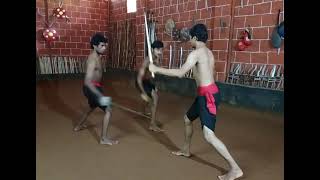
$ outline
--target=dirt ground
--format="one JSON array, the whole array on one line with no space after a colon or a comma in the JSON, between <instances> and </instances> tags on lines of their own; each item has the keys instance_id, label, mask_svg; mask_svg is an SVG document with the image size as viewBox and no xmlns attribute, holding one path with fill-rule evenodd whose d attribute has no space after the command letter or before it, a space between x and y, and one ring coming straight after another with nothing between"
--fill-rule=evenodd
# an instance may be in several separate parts
<instances>
[{"instance_id":1,"label":"dirt ground","mask_svg":"<svg viewBox=\"0 0 320 180\"><path fill-rule=\"evenodd\" d=\"M36 174L37 180L196 180L216 180L218 175L225 173L228 167L224 159L204 140L199 119L194 122L194 132L191 147L192 158L188 158L173 156L170 151L176 150L183 144L184 134L183 116L193 101L193 98L179 96L169 93L159 92L160 99L157 117L162 126L166 131L162 133L156 133L148 130L149 119L114 107L109 129L109 135L113 138L118 139L121 143L111 146L98 144L98 137L100 136L101 122L104 114L100 109L96 109L89 117L89 129L78 132L72 131L74 125L80 118L87 105L86 99L82 94L82 80L60 80L58 81L38 81L37 86L37 109L36 115L37 119L36 146ZM243 179L252 180L282 180L284 176L283 116L279 114L268 113L222 104L219 109L215 133L225 144L246 175ZM112 96L114 102L138 111L142 110L142 102L137 91L126 81L108 79L104 81L105 87L105 94Z\"/></svg>"}]
</instances>

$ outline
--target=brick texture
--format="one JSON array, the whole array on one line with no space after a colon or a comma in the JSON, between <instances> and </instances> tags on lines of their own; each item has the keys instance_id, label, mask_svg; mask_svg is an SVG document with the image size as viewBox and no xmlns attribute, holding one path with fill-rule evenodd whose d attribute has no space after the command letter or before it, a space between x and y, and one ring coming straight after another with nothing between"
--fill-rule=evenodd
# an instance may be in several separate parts
<instances>
[{"instance_id":1,"label":"brick texture","mask_svg":"<svg viewBox=\"0 0 320 180\"><path fill-rule=\"evenodd\" d=\"M150 11L154 13L154 18L158 21L157 26L157 37L161 37L165 47L162 66L168 66L169 62L169 49L170 45L176 49L180 49L182 47L184 51L184 60L186 59L188 51L192 47L187 43L182 43L174 40L168 35L164 32L165 24L168 18L172 18L175 22L177 28L180 29L184 27L190 28L192 26L193 22L198 23L203 23L207 26L208 30L208 41L207 43L208 47L219 50L227 50L227 39L224 37L228 35L228 28L224 28L222 32L219 27L220 25L214 22L216 16L223 19L228 27L230 23L230 8L231 0L224 0L208 1L208 8L206 8L204 1L198 1L198 11L196 8L196 0L184 1L179 1L178 6L176 1L172 1L171 5L169 0L165 2L158 0L148 0L146 5L145 5L143 0L137 0L137 7L136 20L137 34L136 43L143 44L144 29L144 25L143 12L145 6L147 6ZM143 57L143 48L137 48L136 51L139 52L136 57L137 65L142 63ZM219 64L219 71L225 72L225 68L221 68L221 64ZM175 56L177 62L178 53L176 51ZM141 39L140 33L143 37ZM177 6L179 7L177 12ZM219 57L215 57L216 59Z\"/></svg>"},{"instance_id":2,"label":"brick texture","mask_svg":"<svg viewBox=\"0 0 320 180\"><path fill-rule=\"evenodd\" d=\"M91 36L96 32L107 34L108 16L108 3L104 0L65 0L63 6L67 14L70 18L70 24L67 24L65 20L59 19L51 26L56 30L58 34L58 39L50 44L51 48L49 48L41 35L37 36L37 49L39 55L48 55L67 56L71 55L82 56L87 56L90 51L89 41ZM47 10L50 17L52 10L58 6L57 1L52 0L48 0L48 9L45 9L45 5L43 0L36 0L36 5L39 10L41 14L45 14ZM43 17L37 16L36 20L37 24L36 29L40 34L46 26L42 21Z\"/></svg>"},{"instance_id":3,"label":"brick texture","mask_svg":"<svg viewBox=\"0 0 320 180\"><path fill-rule=\"evenodd\" d=\"M275 26L277 22L279 8L283 14L283 0L244 0L244 6L242 9L240 6L240 0L236 2L234 22L233 36L232 47L233 55L231 60L230 58L230 62L260 63L267 64L279 64L283 65L284 59L284 53L283 49L284 45L281 46L280 55L277 54L277 49L272 47L270 37ZM241 33L245 28L250 26L252 30L252 45L243 51L238 51L236 48L236 44L240 39Z\"/></svg>"},{"instance_id":4,"label":"brick texture","mask_svg":"<svg viewBox=\"0 0 320 180\"><path fill-rule=\"evenodd\" d=\"M230 30L231 20L231 0L222 0L208 1L208 8L205 7L204 1L199 1L198 6L198 10L196 10L196 0L184 1L173 1L149 0L137 0L137 12L133 13L126 13L126 0L109 1L101 0L65 0L64 5L68 15L71 16L71 23L67 25L64 21L60 20L54 25L60 36L50 49L45 45L39 31L37 34L37 47L39 55L50 53L56 53L59 55L87 55L90 49L88 42L91 35L95 32L104 32L108 37L112 38L116 30L112 29L111 24L129 19L135 21L135 32L136 54L135 56L136 68L142 63L144 55L144 19L143 15L145 8L154 13L154 17L157 21L157 37L164 42L163 66L167 66L169 62L169 45L178 49L183 48L185 52L185 58L191 46L187 43L182 43L175 41L164 32L165 23L168 18L173 18L178 28L186 27L190 27L195 23L204 23L208 28L208 40L207 44L214 54L216 63L216 77L218 81L224 81L228 69L227 65L227 61L234 62L256 63L279 64L283 64L284 60L283 44L279 56L277 50L271 46L270 37L277 22L278 12L279 8L283 14L283 0L243 0L243 7L240 6L240 0L236 0L234 11L234 28ZM238 51L235 46L241 36L241 32L248 26L252 28L253 44L244 51ZM37 0L36 4L42 13L44 12L44 4L42 0ZM48 0L49 12L58 4L53 0ZM41 30L44 26L41 22L41 18L37 16L37 30ZM229 43L229 38L230 31L234 38ZM232 52L229 58L228 46L231 46ZM226 27L221 27L221 25L226 25Z\"/></svg>"}]
</instances>

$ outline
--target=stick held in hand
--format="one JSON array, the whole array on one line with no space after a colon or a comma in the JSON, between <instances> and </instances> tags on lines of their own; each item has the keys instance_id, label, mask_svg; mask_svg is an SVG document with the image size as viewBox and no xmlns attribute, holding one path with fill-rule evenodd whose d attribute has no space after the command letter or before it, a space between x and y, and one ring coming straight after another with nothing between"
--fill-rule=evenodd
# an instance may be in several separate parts
<instances>
[{"instance_id":1,"label":"stick held in hand","mask_svg":"<svg viewBox=\"0 0 320 180\"><path fill-rule=\"evenodd\" d=\"M154 64L153 63L151 48L150 39L148 29L147 22L146 13L144 13L145 25L145 31L147 39L148 54L148 55L150 62L150 63ZM154 79L154 74L152 71L152 76Z\"/></svg>"}]
</instances>

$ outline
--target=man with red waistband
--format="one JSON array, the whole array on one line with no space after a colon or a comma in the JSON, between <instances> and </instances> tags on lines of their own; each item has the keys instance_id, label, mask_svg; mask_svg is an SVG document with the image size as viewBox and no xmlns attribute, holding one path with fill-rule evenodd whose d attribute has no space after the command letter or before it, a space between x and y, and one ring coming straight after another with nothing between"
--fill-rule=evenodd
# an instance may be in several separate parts
<instances>
[{"instance_id":1,"label":"man with red waistband","mask_svg":"<svg viewBox=\"0 0 320 180\"><path fill-rule=\"evenodd\" d=\"M103 110L105 114L102 125L102 128L100 140L100 144L105 144L110 145L117 144L119 141L109 139L107 136L107 130L111 114L110 99L108 103L105 99L109 99L103 95L103 90L101 81L102 79L102 75L103 69L102 71L101 55L105 52L107 44L107 40L101 33L96 33L91 39L90 43L93 50L89 56L86 63L87 66L83 89L84 94L88 100L89 108L84 114L84 115L78 124L74 129L74 131L78 131L86 127L84 123L91 112L97 107Z\"/></svg>"},{"instance_id":2,"label":"man with red waistband","mask_svg":"<svg viewBox=\"0 0 320 180\"><path fill-rule=\"evenodd\" d=\"M197 24L190 29L190 43L195 50L191 52L183 66L179 69L166 69L158 67L152 64L149 65L149 71L170 76L183 77L188 71L192 69L196 83L198 87L197 91L198 95L193 103L184 117L185 125L185 139L183 148L179 151L171 153L176 155L190 157L190 146L193 130L192 123L196 118L200 117L200 119L203 131L204 137L208 143L214 147L224 159L226 159L230 166L230 170L227 174L217 177L221 180L233 180L242 176L243 172L232 157L223 143L216 136L214 132L217 112L217 107L220 102L220 95L219 90L215 83L214 76L214 57L211 51L206 46L206 42L208 38L208 35L206 26L202 24Z\"/></svg>"}]
</instances>

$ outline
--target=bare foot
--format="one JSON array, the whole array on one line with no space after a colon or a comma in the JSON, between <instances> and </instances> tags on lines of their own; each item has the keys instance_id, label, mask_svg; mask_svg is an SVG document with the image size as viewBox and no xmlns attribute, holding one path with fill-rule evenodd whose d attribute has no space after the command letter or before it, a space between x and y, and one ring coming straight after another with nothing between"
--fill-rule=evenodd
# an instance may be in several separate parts
<instances>
[{"instance_id":1,"label":"bare foot","mask_svg":"<svg viewBox=\"0 0 320 180\"><path fill-rule=\"evenodd\" d=\"M112 145L117 144L120 142L117 140L113 140L105 138L101 138L100 143L100 144L105 145Z\"/></svg>"},{"instance_id":2,"label":"bare foot","mask_svg":"<svg viewBox=\"0 0 320 180\"><path fill-rule=\"evenodd\" d=\"M243 176L243 173L241 169L236 169L234 170L230 170L227 174L220 176L217 177L221 180L234 180Z\"/></svg>"},{"instance_id":3,"label":"bare foot","mask_svg":"<svg viewBox=\"0 0 320 180\"><path fill-rule=\"evenodd\" d=\"M181 150L182 151L175 151L171 153L178 156L180 156L190 157L192 155L188 152L185 152Z\"/></svg>"},{"instance_id":4,"label":"bare foot","mask_svg":"<svg viewBox=\"0 0 320 180\"><path fill-rule=\"evenodd\" d=\"M147 116L151 116L151 112L143 112L143 114Z\"/></svg>"},{"instance_id":5,"label":"bare foot","mask_svg":"<svg viewBox=\"0 0 320 180\"><path fill-rule=\"evenodd\" d=\"M73 131L74 130L76 132L87 128L87 125L83 124L84 125L74 127Z\"/></svg>"},{"instance_id":6,"label":"bare foot","mask_svg":"<svg viewBox=\"0 0 320 180\"><path fill-rule=\"evenodd\" d=\"M156 125L150 125L149 128L149 130L157 132L163 132L165 131Z\"/></svg>"}]
</instances>

